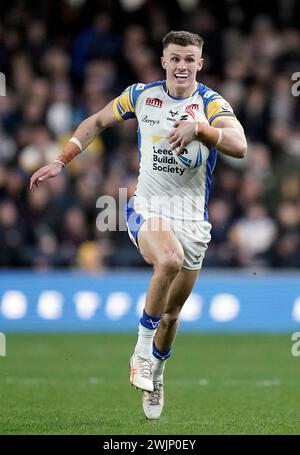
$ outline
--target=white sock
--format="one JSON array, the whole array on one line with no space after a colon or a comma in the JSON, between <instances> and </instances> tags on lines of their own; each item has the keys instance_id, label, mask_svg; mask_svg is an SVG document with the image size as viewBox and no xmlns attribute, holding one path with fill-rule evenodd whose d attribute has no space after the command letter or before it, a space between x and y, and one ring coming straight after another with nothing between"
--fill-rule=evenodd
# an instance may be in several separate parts
<instances>
[{"instance_id":1,"label":"white sock","mask_svg":"<svg viewBox=\"0 0 300 455\"><path fill-rule=\"evenodd\" d=\"M144 358L150 358L152 357L152 353L153 339L157 329L149 329L140 324L139 323L138 338L137 343L135 349L135 353L140 356Z\"/></svg>"},{"instance_id":2,"label":"white sock","mask_svg":"<svg viewBox=\"0 0 300 455\"><path fill-rule=\"evenodd\" d=\"M163 376L166 363L166 360L162 360L155 358L157 357L152 356L153 366L153 380L155 381L159 381L163 382Z\"/></svg>"}]
</instances>

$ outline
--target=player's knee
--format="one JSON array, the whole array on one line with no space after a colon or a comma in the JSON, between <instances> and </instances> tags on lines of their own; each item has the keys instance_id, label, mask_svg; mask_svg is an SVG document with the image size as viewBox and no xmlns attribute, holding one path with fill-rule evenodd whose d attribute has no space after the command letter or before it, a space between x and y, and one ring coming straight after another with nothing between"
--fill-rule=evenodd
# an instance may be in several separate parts
<instances>
[{"instance_id":1,"label":"player's knee","mask_svg":"<svg viewBox=\"0 0 300 455\"><path fill-rule=\"evenodd\" d=\"M165 326L165 328L169 329L179 324L179 313L164 313L161 320L161 324Z\"/></svg>"},{"instance_id":2,"label":"player's knee","mask_svg":"<svg viewBox=\"0 0 300 455\"><path fill-rule=\"evenodd\" d=\"M159 257L156 264L155 263L155 268L161 272L167 275L173 276L177 274L181 269L183 264L183 256L180 252L174 251L170 251L165 253Z\"/></svg>"}]
</instances>

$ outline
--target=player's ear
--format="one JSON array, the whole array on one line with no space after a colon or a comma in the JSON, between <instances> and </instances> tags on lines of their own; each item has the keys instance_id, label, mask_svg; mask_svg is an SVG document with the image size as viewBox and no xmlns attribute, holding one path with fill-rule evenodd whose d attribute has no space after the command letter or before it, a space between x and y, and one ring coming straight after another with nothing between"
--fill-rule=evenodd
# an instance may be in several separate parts
<instances>
[{"instance_id":1,"label":"player's ear","mask_svg":"<svg viewBox=\"0 0 300 455\"><path fill-rule=\"evenodd\" d=\"M166 66L164 57L161 57L161 64L163 69L166 69Z\"/></svg>"},{"instance_id":2,"label":"player's ear","mask_svg":"<svg viewBox=\"0 0 300 455\"><path fill-rule=\"evenodd\" d=\"M201 58L198 63L198 66L197 71L200 71L202 69L203 65L203 58Z\"/></svg>"}]
</instances>

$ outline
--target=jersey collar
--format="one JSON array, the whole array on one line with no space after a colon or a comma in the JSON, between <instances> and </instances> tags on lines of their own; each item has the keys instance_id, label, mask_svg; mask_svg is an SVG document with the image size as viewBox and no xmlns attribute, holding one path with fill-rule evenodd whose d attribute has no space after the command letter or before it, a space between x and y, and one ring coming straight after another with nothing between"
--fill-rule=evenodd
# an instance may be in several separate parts
<instances>
[{"instance_id":1,"label":"jersey collar","mask_svg":"<svg viewBox=\"0 0 300 455\"><path fill-rule=\"evenodd\" d=\"M177 100L182 100L187 99L193 96L196 92L198 88L199 84L197 81L195 81L194 86L191 92L188 97L183 97L185 98L179 97L177 97L170 95L167 84L167 80L163 81L163 88L166 94L171 98Z\"/></svg>"}]
</instances>

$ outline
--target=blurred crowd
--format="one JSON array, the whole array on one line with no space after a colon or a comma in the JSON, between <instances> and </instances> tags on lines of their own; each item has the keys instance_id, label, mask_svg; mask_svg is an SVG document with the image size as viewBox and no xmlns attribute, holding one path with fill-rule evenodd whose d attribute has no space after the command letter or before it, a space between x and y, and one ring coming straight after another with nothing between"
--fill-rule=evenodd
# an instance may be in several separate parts
<instances>
[{"instance_id":1,"label":"blurred crowd","mask_svg":"<svg viewBox=\"0 0 300 455\"><path fill-rule=\"evenodd\" d=\"M118 201L120 187L127 188L129 197L134 193L139 165L136 138L136 120L129 120L105 131L56 178L40 186L37 191L30 192L28 187L30 175L39 167L55 159L81 121L98 110L134 82L146 83L165 78L160 65L161 39L170 30L186 29L200 34L205 40L204 52L205 66L197 79L220 93L229 101L245 130L249 145L247 157L241 161L220 155L215 171L209 213L212 224L212 240L205 259L205 267L298 268L300 264L300 97L292 95L292 74L300 71L300 30L296 19L298 2L275 1L270 8L259 2L257 9L240 1L225 1L221 11L220 2L178 1L98 1L96 10L94 1L44 1L34 8L31 1L12 1L2 12L0 22L0 70L6 76L6 96L0 96L0 267L30 267L41 270L59 267L75 267L93 271L114 267L137 267L146 266L125 232L100 232L95 224L98 214L97 199L102 195L111 195Z\"/></svg>"}]
</instances>

